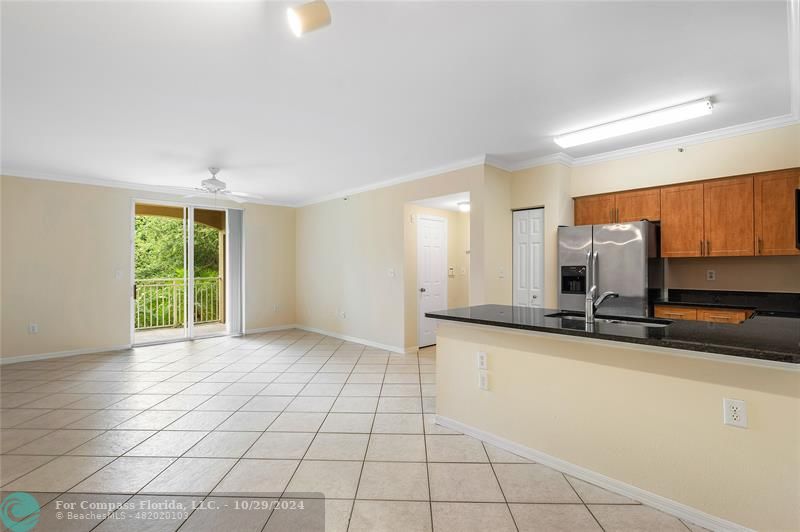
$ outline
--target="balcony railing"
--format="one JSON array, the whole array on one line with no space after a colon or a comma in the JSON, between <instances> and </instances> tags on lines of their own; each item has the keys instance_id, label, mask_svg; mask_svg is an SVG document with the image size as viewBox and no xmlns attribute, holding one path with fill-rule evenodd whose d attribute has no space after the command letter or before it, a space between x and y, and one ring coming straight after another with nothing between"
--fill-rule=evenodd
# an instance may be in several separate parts
<instances>
[{"instance_id":1,"label":"balcony railing","mask_svg":"<svg viewBox=\"0 0 800 532\"><path fill-rule=\"evenodd\" d=\"M160 278L158 279L140 279L135 281L135 330L185 326L184 297L186 286L184 278ZM221 277L195 278L194 289L194 324L217 322L222 321L224 299L222 291L224 286Z\"/></svg>"}]
</instances>

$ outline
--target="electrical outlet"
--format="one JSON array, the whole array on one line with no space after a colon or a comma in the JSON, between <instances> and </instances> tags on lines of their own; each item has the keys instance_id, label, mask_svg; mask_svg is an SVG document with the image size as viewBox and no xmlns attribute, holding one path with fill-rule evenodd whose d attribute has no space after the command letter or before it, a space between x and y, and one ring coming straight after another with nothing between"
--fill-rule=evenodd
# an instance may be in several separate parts
<instances>
[{"instance_id":1,"label":"electrical outlet","mask_svg":"<svg viewBox=\"0 0 800 532\"><path fill-rule=\"evenodd\" d=\"M388 268L387 272L387 276L391 278L394 278L396 275L395 269L393 268Z\"/></svg>"},{"instance_id":2,"label":"electrical outlet","mask_svg":"<svg viewBox=\"0 0 800 532\"><path fill-rule=\"evenodd\" d=\"M724 424L742 428L747 428L748 424L746 405L745 401L741 400L723 398L723 420Z\"/></svg>"},{"instance_id":3,"label":"electrical outlet","mask_svg":"<svg viewBox=\"0 0 800 532\"><path fill-rule=\"evenodd\" d=\"M486 352L479 351L477 354L477 365L478 369L483 370L488 369L488 357Z\"/></svg>"},{"instance_id":4,"label":"electrical outlet","mask_svg":"<svg viewBox=\"0 0 800 532\"><path fill-rule=\"evenodd\" d=\"M36 323L30 323L28 326L28 333L31 334L38 334L39 332L39 325Z\"/></svg>"},{"instance_id":5,"label":"electrical outlet","mask_svg":"<svg viewBox=\"0 0 800 532\"><path fill-rule=\"evenodd\" d=\"M277 312L276 313L280 311L280 305L278 304L274 304L273 307L273 312Z\"/></svg>"},{"instance_id":6,"label":"electrical outlet","mask_svg":"<svg viewBox=\"0 0 800 532\"><path fill-rule=\"evenodd\" d=\"M346 313L345 311L341 311L339 316L340 316L341 319L346 319Z\"/></svg>"},{"instance_id":7,"label":"electrical outlet","mask_svg":"<svg viewBox=\"0 0 800 532\"><path fill-rule=\"evenodd\" d=\"M480 371L478 377L478 385L479 389L484 390L489 390L489 378L488 373L484 371Z\"/></svg>"},{"instance_id":8,"label":"electrical outlet","mask_svg":"<svg viewBox=\"0 0 800 532\"><path fill-rule=\"evenodd\" d=\"M709 281L715 281L716 279L716 275L715 270L707 270L706 273L706 280Z\"/></svg>"}]
</instances>

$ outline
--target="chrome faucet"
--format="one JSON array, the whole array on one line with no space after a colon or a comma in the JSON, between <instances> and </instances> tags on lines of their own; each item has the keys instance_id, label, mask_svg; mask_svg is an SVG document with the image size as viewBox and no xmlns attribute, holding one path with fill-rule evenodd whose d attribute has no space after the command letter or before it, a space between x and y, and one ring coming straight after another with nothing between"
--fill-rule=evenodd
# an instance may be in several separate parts
<instances>
[{"instance_id":1,"label":"chrome faucet","mask_svg":"<svg viewBox=\"0 0 800 532\"><path fill-rule=\"evenodd\" d=\"M619 297L619 294L611 291L605 292L596 298L597 288L597 274L596 276L598 252L587 252L587 266L586 270L587 284L585 304L585 322L593 325L596 312L598 308L606 299Z\"/></svg>"}]
</instances>

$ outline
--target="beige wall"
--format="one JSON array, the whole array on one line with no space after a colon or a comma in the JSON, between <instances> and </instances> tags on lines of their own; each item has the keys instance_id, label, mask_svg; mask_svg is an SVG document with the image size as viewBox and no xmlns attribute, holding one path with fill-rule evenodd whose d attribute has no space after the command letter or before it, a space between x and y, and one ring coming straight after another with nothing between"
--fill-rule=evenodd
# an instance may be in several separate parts
<instances>
[{"instance_id":1,"label":"beige wall","mask_svg":"<svg viewBox=\"0 0 800 532\"><path fill-rule=\"evenodd\" d=\"M437 360L437 414L625 483L699 509L707 513L758 530L800 530L800 451L800 372L759 367L671 355L636 346L607 342L589 342L548 335L517 334L442 322L438 331ZM747 401L749 429L723 426L721 408L723 397ZM490 391L478 390L474 352L488 352Z\"/></svg>"},{"instance_id":2,"label":"beige wall","mask_svg":"<svg viewBox=\"0 0 800 532\"><path fill-rule=\"evenodd\" d=\"M537 207L544 207L545 238L544 242L545 256L545 308L557 308L558 304L557 287L558 283L557 236L558 225L572 225L573 219L572 199L569 195L570 168L560 164L550 164L513 173L511 184L511 208L518 209Z\"/></svg>"},{"instance_id":3,"label":"beige wall","mask_svg":"<svg viewBox=\"0 0 800 532\"><path fill-rule=\"evenodd\" d=\"M413 348L409 309L416 308L416 295L405 290L409 270L404 258L404 205L412 201L466 191L471 195L469 304L512 302L511 208L545 207L545 306L557 307L557 226L572 224L572 196L584 195L800 165L800 126L791 126L687 147L683 154L673 149L575 168L552 164L510 173L484 164L359 194L296 209L247 205L245 214L247 287L246 328L250 330L292 323L374 342L395 349ZM130 198L160 198L156 195L102 187L5 178L2 195L2 286L4 307L1 345L18 353L37 353L127 344L127 308L119 308L120 294L128 290L129 261L126 242L121 248L119 235L127 230ZM797 291L797 259L759 258L752 261L714 260L719 280L715 284L702 281L707 267L703 261L671 261L671 287ZM87 309L110 327L75 323L63 324L64 335L43 331L37 336L29 336L22 325L49 313L53 323L62 315L61 301L88 306L88 284L106 301L102 310ZM35 297L27 299L27 314L7 312L23 294L17 278L29 283L42 276L49 277L33 289ZM75 257L76 265L60 272L55 250L103 251L103 260L89 255ZM51 296L53 286L67 283L79 287L62 299ZM76 231L93 237L74 242ZM126 277L114 280L113 272L120 268ZM16 260L20 251L29 258L25 261ZM19 219L29 223L18 230ZM13 233L8 220L15 221Z\"/></svg>"},{"instance_id":4,"label":"beige wall","mask_svg":"<svg viewBox=\"0 0 800 532\"><path fill-rule=\"evenodd\" d=\"M670 288L713 290L730 290L784 292L800 292L800 256L780 256L778 257L726 257L669 259L668 268L668 284ZM716 281L706 281L706 270L715 270Z\"/></svg>"},{"instance_id":5,"label":"beige wall","mask_svg":"<svg viewBox=\"0 0 800 532\"><path fill-rule=\"evenodd\" d=\"M486 165L485 169L484 208L482 229L484 244L483 257L486 293L484 299L485 304L503 304L510 305L512 301L512 244L511 173ZM481 260L481 255L476 255L473 260Z\"/></svg>"},{"instance_id":6,"label":"beige wall","mask_svg":"<svg viewBox=\"0 0 800 532\"><path fill-rule=\"evenodd\" d=\"M130 310L131 270L130 239L132 198L176 201L175 197L122 189L2 176L2 289L0 304L5 310L2 321L2 357L67 351L101 349L123 346L130 342ZM245 259L245 307L246 329L253 329L294 323L294 209L247 204L245 208L245 238L248 244ZM35 335L28 334L27 327L32 321L39 324L40 332ZM275 303L280 305L280 313L271 311Z\"/></svg>"},{"instance_id":7,"label":"beige wall","mask_svg":"<svg viewBox=\"0 0 800 532\"><path fill-rule=\"evenodd\" d=\"M593 194L735 175L800 166L800 124L687 146L683 154L674 148L588 165L572 167L570 195L574 197Z\"/></svg>"},{"instance_id":8,"label":"beige wall","mask_svg":"<svg viewBox=\"0 0 800 532\"><path fill-rule=\"evenodd\" d=\"M484 186L484 167L480 165L351 196L347 200L337 199L297 209L297 319L300 324L312 328L366 340L398 350L415 346L417 342L406 344L406 309L416 308L416 294L406 293L404 280L409 271L405 264L405 207L408 202L466 191L470 193L470 239L471 257L469 291L471 302L481 301L486 291L483 279L483 265L475 263L473 256L482 256L483 232L475 229L482 226L485 199ZM396 276L388 275L391 268Z\"/></svg>"},{"instance_id":9,"label":"beige wall","mask_svg":"<svg viewBox=\"0 0 800 532\"><path fill-rule=\"evenodd\" d=\"M417 304L410 304L405 307L405 346L417 346L419 317L418 310L419 295L417 291L417 220L419 215L429 215L444 218L447 224L447 267L454 267L455 273L447 278L447 309L469 306L469 237L469 213L435 209L407 203L404 210L405 227L404 232L405 249L404 264L405 301L416 301Z\"/></svg>"}]
</instances>

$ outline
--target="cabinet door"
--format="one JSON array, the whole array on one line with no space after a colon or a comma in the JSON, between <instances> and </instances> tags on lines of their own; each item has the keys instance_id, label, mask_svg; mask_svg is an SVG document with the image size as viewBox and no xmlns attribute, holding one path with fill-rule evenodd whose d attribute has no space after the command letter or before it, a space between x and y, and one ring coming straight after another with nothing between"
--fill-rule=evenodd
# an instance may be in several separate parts
<instances>
[{"instance_id":1,"label":"cabinet door","mask_svg":"<svg viewBox=\"0 0 800 532\"><path fill-rule=\"evenodd\" d=\"M616 194L616 221L621 223L639 221L645 219L652 221L656 221L660 220L661 210L660 200L661 202L660 189L655 189L635 190Z\"/></svg>"},{"instance_id":2,"label":"cabinet door","mask_svg":"<svg viewBox=\"0 0 800 532\"><path fill-rule=\"evenodd\" d=\"M740 178L723 179L704 183L703 191L704 203L704 226L706 245L705 254L711 256L754 256L754 220L753 177L749 176Z\"/></svg>"},{"instance_id":3,"label":"cabinet door","mask_svg":"<svg viewBox=\"0 0 800 532\"><path fill-rule=\"evenodd\" d=\"M795 190L800 188L800 169L792 169L761 174L754 177L754 209L756 248L755 255L800 255L800 251L796 246Z\"/></svg>"},{"instance_id":4,"label":"cabinet door","mask_svg":"<svg viewBox=\"0 0 800 532\"><path fill-rule=\"evenodd\" d=\"M612 223L613 212L615 207L615 201L613 193L603 195L574 198L574 225L605 224Z\"/></svg>"},{"instance_id":5,"label":"cabinet door","mask_svg":"<svg viewBox=\"0 0 800 532\"><path fill-rule=\"evenodd\" d=\"M703 223L703 184L690 184L665 187L660 189L661 201L661 251L663 257L696 257L703 255L703 242L704 238Z\"/></svg>"}]
</instances>

